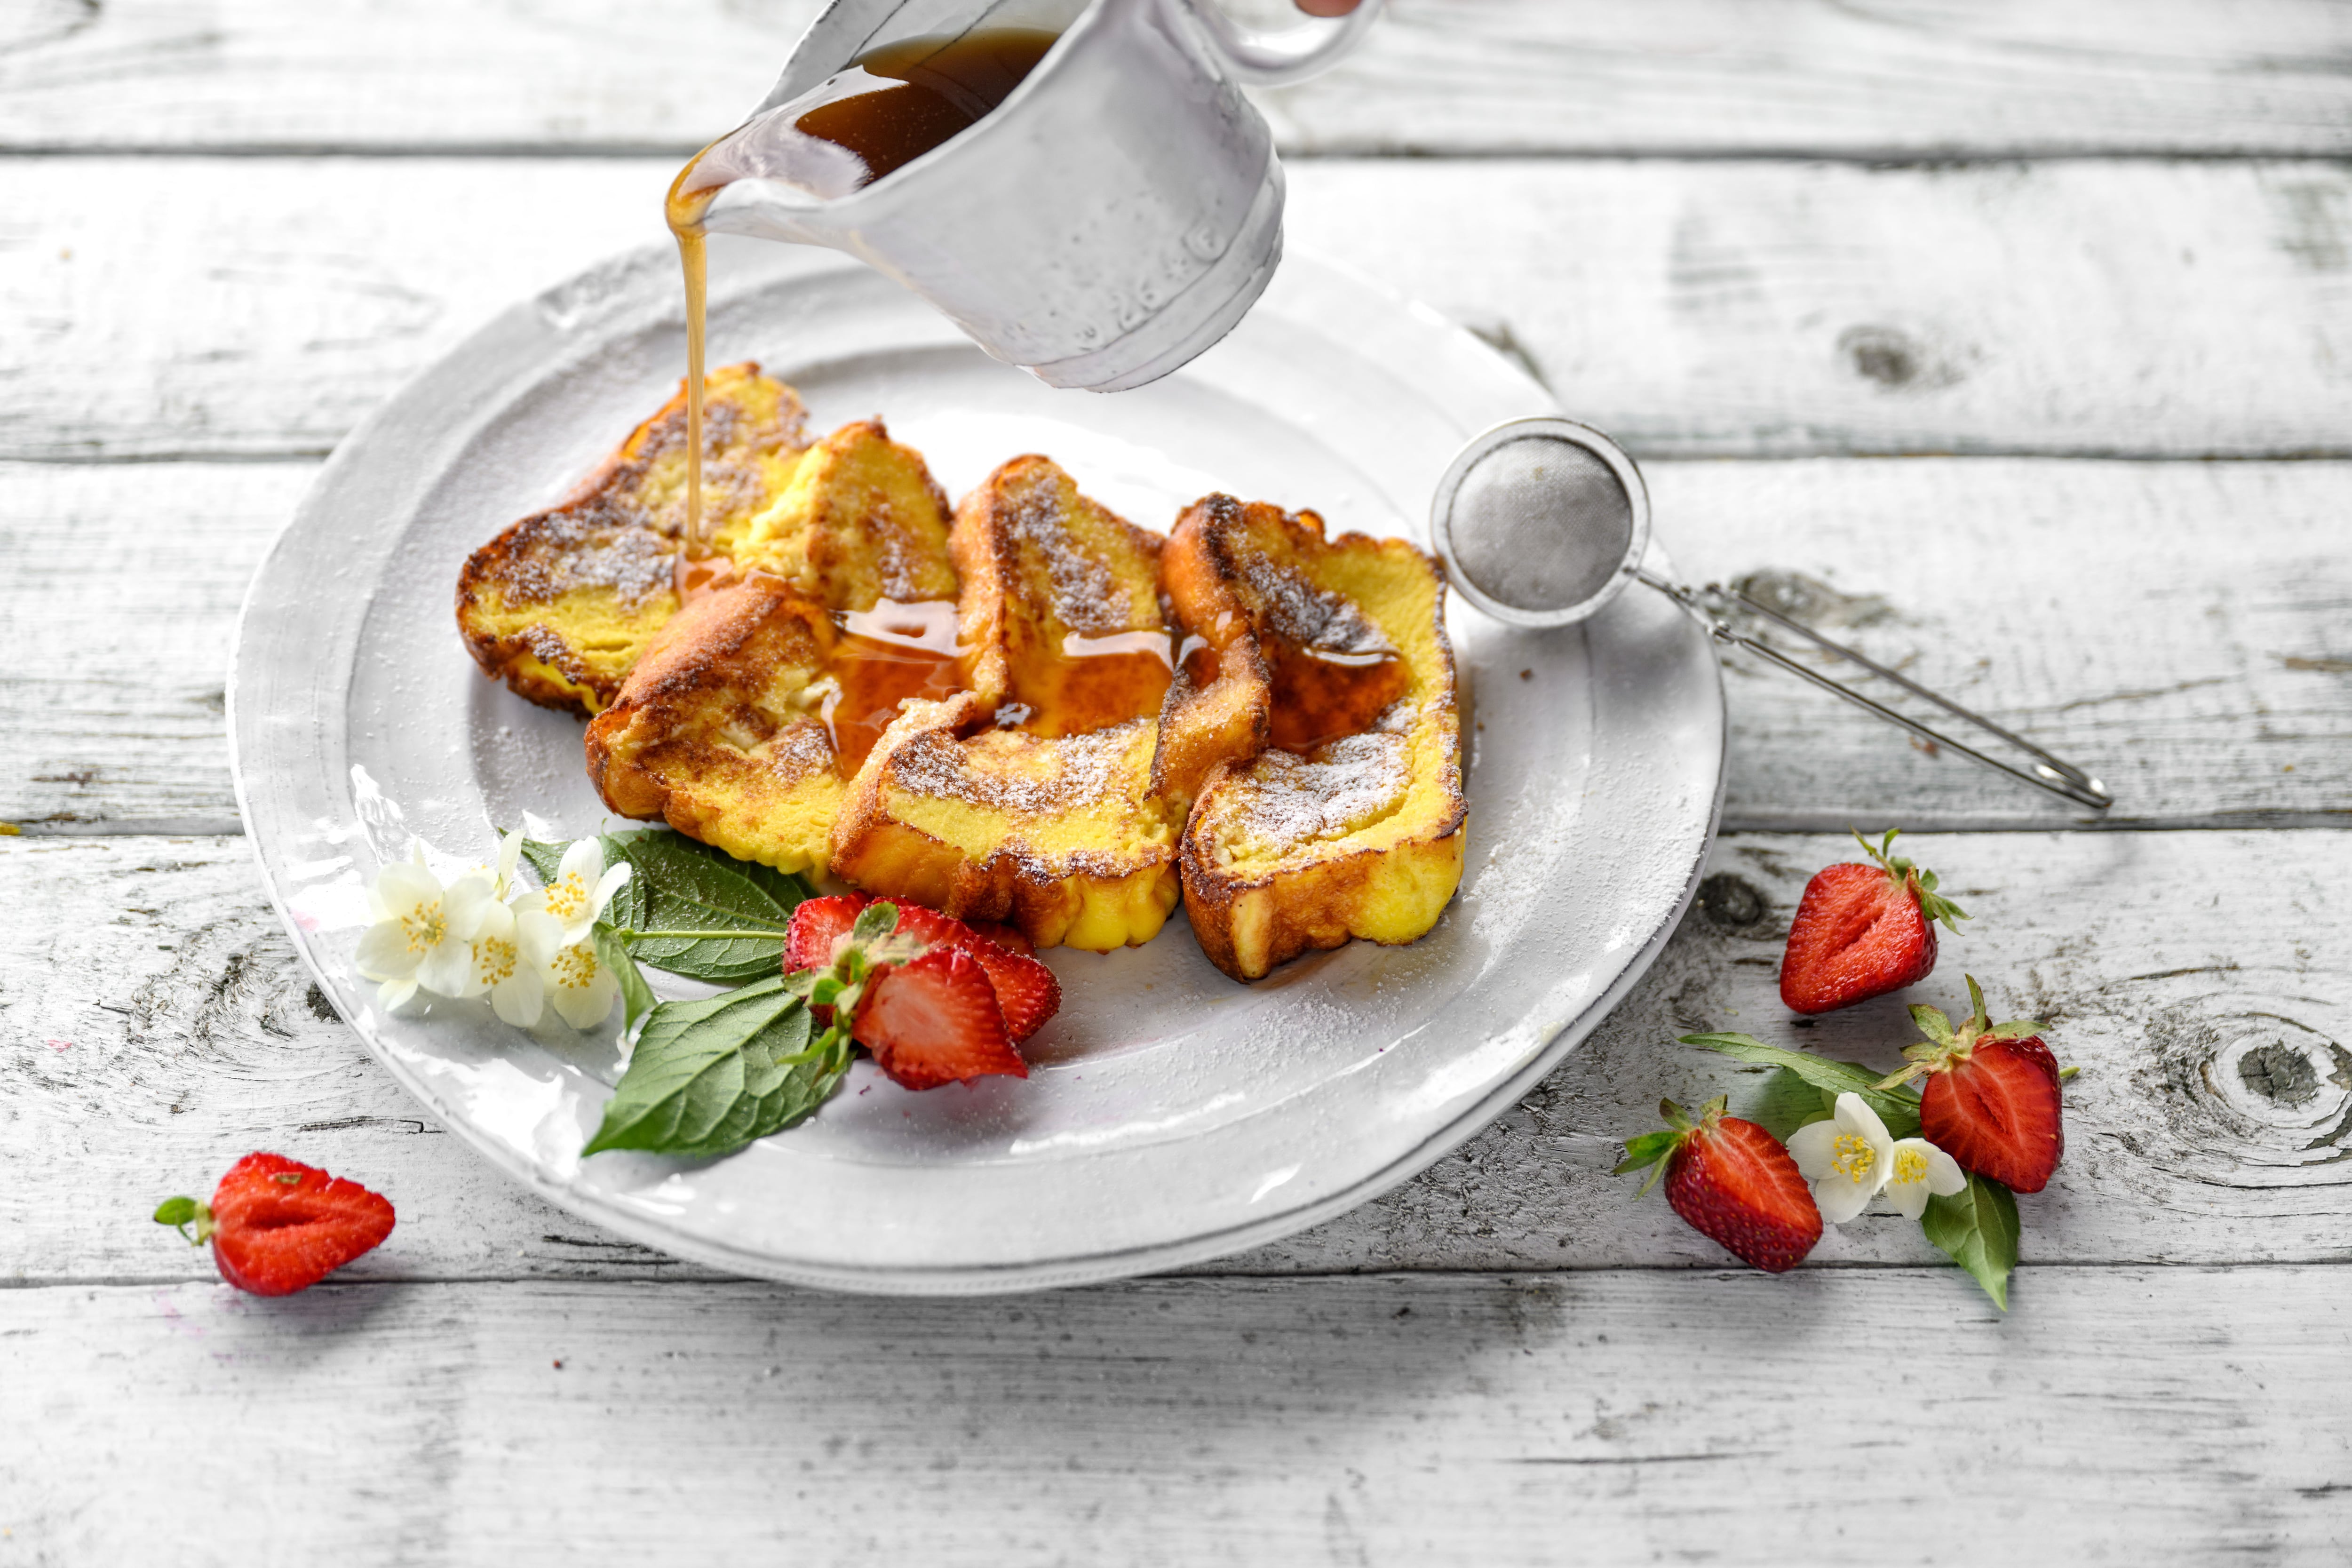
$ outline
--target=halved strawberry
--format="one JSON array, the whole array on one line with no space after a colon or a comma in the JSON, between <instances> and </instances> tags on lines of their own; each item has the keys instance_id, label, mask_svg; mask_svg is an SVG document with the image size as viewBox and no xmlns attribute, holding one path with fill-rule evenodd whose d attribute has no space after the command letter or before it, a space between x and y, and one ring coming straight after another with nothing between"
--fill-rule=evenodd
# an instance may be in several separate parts
<instances>
[{"instance_id":1,"label":"halved strawberry","mask_svg":"<svg viewBox=\"0 0 2352 1568\"><path fill-rule=\"evenodd\" d=\"M782 962L783 970L788 973L805 969L824 969L832 966L839 940L851 932L857 916L872 900L864 894L849 894L803 900L793 910L788 925Z\"/></svg>"},{"instance_id":2,"label":"halved strawberry","mask_svg":"<svg viewBox=\"0 0 2352 1568\"><path fill-rule=\"evenodd\" d=\"M999 922L982 921L966 921L966 925L977 935L1018 956L1034 958L1036 954L1034 943L1014 926Z\"/></svg>"},{"instance_id":3,"label":"halved strawberry","mask_svg":"<svg viewBox=\"0 0 2352 1568\"><path fill-rule=\"evenodd\" d=\"M972 954L952 946L934 948L905 963L879 970L868 984L855 1016L852 1035L871 1050L878 1066L900 1087L919 1090L992 1074L1026 1078L1026 1068L1008 1037L1005 1020L985 968Z\"/></svg>"},{"instance_id":4,"label":"halved strawberry","mask_svg":"<svg viewBox=\"0 0 2352 1568\"><path fill-rule=\"evenodd\" d=\"M986 969L1013 1040L1027 1040L1057 1010L1061 1000L1057 978L1046 966L1024 951L1009 949L962 922L921 906L901 905L898 933L934 946L951 946L970 953ZM1010 929L992 926L997 931Z\"/></svg>"},{"instance_id":5,"label":"halved strawberry","mask_svg":"<svg viewBox=\"0 0 2352 1568\"><path fill-rule=\"evenodd\" d=\"M1692 1226L1761 1270L1782 1272L1800 1264L1822 1235L1822 1220L1811 1191L1785 1148L1763 1126L1724 1114L1727 1100L1719 1097L1705 1107L1697 1121L1671 1100L1660 1103L1670 1128L1626 1141L1627 1158L1615 1169L1619 1174L1650 1165L1664 1170L1669 1204ZM1643 1192L1659 1179L1655 1169Z\"/></svg>"},{"instance_id":6,"label":"halved strawberry","mask_svg":"<svg viewBox=\"0 0 2352 1568\"><path fill-rule=\"evenodd\" d=\"M1956 920L1969 917L1937 891L1937 876L1889 853L1897 830L1889 830L1878 847L1854 835L1876 864L1843 863L1828 867L1811 879L1790 926L1780 978L1783 1004L1800 1014L1823 1014L1913 984L1931 973L1937 960L1937 921L1957 932Z\"/></svg>"},{"instance_id":7,"label":"halved strawberry","mask_svg":"<svg viewBox=\"0 0 2352 1568\"><path fill-rule=\"evenodd\" d=\"M394 1226L394 1212L387 1200L362 1186L273 1153L255 1152L239 1161L219 1182L209 1206L184 1197L170 1199L156 1211L156 1220L181 1227L194 1223L194 1241L211 1243L217 1270L229 1284L256 1295L278 1296L299 1291L379 1245Z\"/></svg>"},{"instance_id":8,"label":"halved strawberry","mask_svg":"<svg viewBox=\"0 0 2352 1568\"><path fill-rule=\"evenodd\" d=\"M1920 1108L1922 1135L1965 1168L2023 1194L2042 1191L2063 1156L2063 1095L2060 1068L2033 1021L1990 1024L1979 983L1967 976L1974 1010L1956 1031L1940 1009L1913 1006L1912 1016L1930 1039L1904 1052L1912 1064L1886 1079L1882 1088L1924 1075Z\"/></svg>"}]
</instances>

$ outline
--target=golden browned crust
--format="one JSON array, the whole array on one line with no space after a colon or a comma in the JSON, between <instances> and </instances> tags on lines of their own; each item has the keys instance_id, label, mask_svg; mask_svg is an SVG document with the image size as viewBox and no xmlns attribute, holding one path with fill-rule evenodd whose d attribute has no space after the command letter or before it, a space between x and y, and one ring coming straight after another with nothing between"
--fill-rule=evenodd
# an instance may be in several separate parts
<instances>
[{"instance_id":1,"label":"golden browned crust","mask_svg":"<svg viewBox=\"0 0 2352 1568\"><path fill-rule=\"evenodd\" d=\"M834 611L866 611L886 599L899 604L954 598L959 585L948 548L950 511L947 499L919 451L893 441L881 419L845 424L811 447L771 504L717 542L742 569L773 574Z\"/></svg>"},{"instance_id":2,"label":"golden browned crust","mask_svg":"<svg viewBox=\"0 0 2352 1568\"><path fill-rule=\"evenodd\" d=\"M1171 690L1153 767L1153 789L1189 806L1215 768L1228 761L1254 759L1268 743L1271 667L1253 629L1260 615L1241 564L1248 551L1245 508L1226 495L1212 495L1181 513L1161 556L1164 586L1181 625L1202 645L1202 653L1186 661Z\"/></svg>"},{"instance_id":3,"label":"golden browned crust","mask_svg":"<svg viewBox=\"0 0 2352 1568\"><path fill-rule=\"evenodd\" d=\"M678 608L673 576L684 512L686 407L683 388L677 395L641 426L563 503L518 521L467 558L457 581L455 614L469 652L484 672L536 703L593 715L611 701L649 640ZM715 532L735 528L774 499L806 444L804 414L796 394L747 363L714 372L706 382L705 510Z\"/></svg>"},{"instance_id":4,"label":"golden browned crust","mask_svg":"<svg viewBox=\"0 0 2352 1568\"><path fill-rule=\"evenodd\" d=\"M796 871L822 866L824 840L841 789L833 747L821 712L835 634L828 614L795 589L772 578L757 576L692 600L657 633L612 704L587 727L586 772L607 805L625 817L659 820L739 856Z\"/></svg>"},{"instance_id":5,"label":"golden browned crust","mask_svg":"<svg viewBox=\"0 0 2352 1568\"><path fill-rule=\"evenodd\" d=\"M1261 737L1282 741L1284 728L1312 738L1298 753L1276 750L1211 766L1199 784L1178 857L1189 920L1206 955L1235 979L1255 979L1293 956L1360 937L1393 944L1416 940L1433 924L1458 885L1466 808L1462 791L1455 668L1444 626L1444 580L1439 563L1403 542L1349 534L1326 542L1320 517L1216 496L1198 503L1181 518L1166 555L1170 595L1181 623L1216 650L1218 673L1194 699L1236 729L1254 722ZM1181 778L1185 759L1170 756L1157 771ZM1381 705L1375 712L1349 706L1366 694Z\"/></svg>"}]
</instances>

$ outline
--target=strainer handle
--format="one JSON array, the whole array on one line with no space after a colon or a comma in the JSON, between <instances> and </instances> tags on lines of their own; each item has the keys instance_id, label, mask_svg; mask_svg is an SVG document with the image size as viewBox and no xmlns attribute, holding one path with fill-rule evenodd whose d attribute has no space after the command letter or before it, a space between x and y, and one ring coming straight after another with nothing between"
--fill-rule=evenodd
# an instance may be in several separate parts
<instances>
[{"instance_id":1,"label":"strainer handle","mask_svg":"<svg viewBox=\"0 0 2352 1568\"><path fill-rule=\"evenodd\" d=\"M1712 583L1696 591L1642 568L1635 574L1642 582L1669 596L1701 619L1715 640L1738 647L1940 747L1948 748L1979 764L2097 812L2108 810L2116 802L2100 781L2005 728L1736 590ZM1929 727L1740 633L1709 607L1708 601L1737 605L1862 667L2037 759L2031 772L2011 764Z\"/></svg>"}]
</instances>

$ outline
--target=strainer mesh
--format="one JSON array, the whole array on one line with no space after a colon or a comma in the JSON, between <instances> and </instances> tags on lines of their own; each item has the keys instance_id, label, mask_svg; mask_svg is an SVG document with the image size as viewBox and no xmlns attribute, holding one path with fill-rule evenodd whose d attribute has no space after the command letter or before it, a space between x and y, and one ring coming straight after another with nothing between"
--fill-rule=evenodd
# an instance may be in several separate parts
<instances>
[{"instance_id":1,"label":"strainer mesh","mask_svg":"<svg viewBox=\"0 0 2352 1568\"><path fill-rule=\"evenodd\" d=\"M1503 605L1528 611L1557 611L1580 604L1605 588L1628 554L1634 523L1631 501L1610 465L1582 447L1556 437L1532 435L1504 442L1477 460L1464 476L1452 499L1450 523L1454 561L1475 588Z\"/></svg>"}]
</instances>

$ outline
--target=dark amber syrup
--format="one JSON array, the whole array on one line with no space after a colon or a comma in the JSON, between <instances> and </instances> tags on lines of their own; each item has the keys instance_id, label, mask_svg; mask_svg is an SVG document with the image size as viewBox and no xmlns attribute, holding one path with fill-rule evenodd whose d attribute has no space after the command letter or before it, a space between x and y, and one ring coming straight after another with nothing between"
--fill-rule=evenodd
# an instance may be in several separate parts
<instances>
[{"instance_id":1,"label":"dark amber syrup","mask_svg":"<svg viewBox=\"0 0 2352 1568\"><path fill-rule=\"evenodd\" d=\"M838 613L833 617L838 633L829 668L840 689L824 704L821 716L831 735L839 769L845 777L857 770L908 697L941 700L963 688L954 602L946 600L909 604L882 600L871 611Z\"/></svg>"},{"instance_id":2,"label":"dark amber syrup","mask_svg":"<svg viewBox=\"0 0 2352 1568\"><path fill-rule=\"evenodd\" d=\"M1030 733L1049 737L1086 733L1159 713L1174 669L1174 646L1169 632L1149 629L1090 637L1068 634L1058 650L1012 649L1010 700L1029 710L1019 725Z\"/></svg>"},{"instance_id":3,"label":"dark amber syrup","mask_svg":"<svg viewBox=\"0 0 2352 1568\"><path fill-rule=\"evenodd\" d=\"M1281 750L1305 754L1331 741L1365 731L1411 687L1411 671L1401 657L1391 650L1358 654L1300 647L1271 635L1264 641L1272 668L1270 744Z\"/></svg>"}]
</instances>

